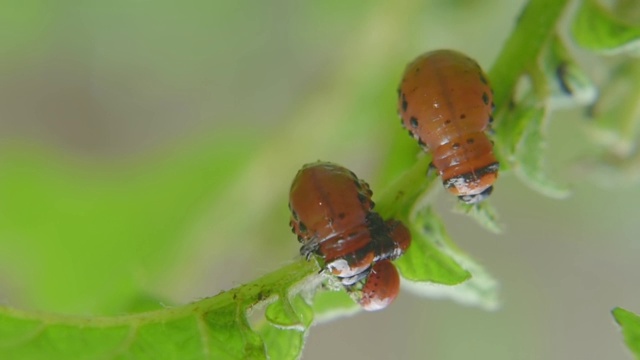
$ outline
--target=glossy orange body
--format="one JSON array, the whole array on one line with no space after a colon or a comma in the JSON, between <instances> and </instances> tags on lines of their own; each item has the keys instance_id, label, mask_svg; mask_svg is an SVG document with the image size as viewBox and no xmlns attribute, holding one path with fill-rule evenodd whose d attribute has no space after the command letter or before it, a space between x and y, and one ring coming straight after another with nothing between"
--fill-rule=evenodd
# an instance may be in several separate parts
<instances>
[{"instance_id":1,"label":"glossy orange body","mask_svg":"<svg viewBox=\"0 0 640 360\"><path fill-rule=\"evenodd\" d=\"M308 257L315 253L324 259L326 271L340 278L343 284L350 285L366 277L374 263L387 259L395 259L407 249L410 243L410 233L402 223L392 220L384 222L380 216L373 211L374 204L371 199L372 193L367 183L359 179L350 170L335 164L324 162L306 164L297 174L293 181L290 192L291 228L302 244L301 253Z\"/></svg>"},{"instance_id":2,"label":"glossy orange body","mask_svg":"<svg viewBox=\"0 0 640 360\"><path fill-rule=\"evenodd\" d=\"M403 125L425 150L431 153L433 165L438 171L446 188L466 202L473 203L483 200L491 191L492 185L497 178L498 162L493 153L493 145L485 132L492 122L493 96L486 75L475 61L461 53L450 50L438 50L423 54L406 67L398 92L398 110Z\"/></svg>"}]
</instances>

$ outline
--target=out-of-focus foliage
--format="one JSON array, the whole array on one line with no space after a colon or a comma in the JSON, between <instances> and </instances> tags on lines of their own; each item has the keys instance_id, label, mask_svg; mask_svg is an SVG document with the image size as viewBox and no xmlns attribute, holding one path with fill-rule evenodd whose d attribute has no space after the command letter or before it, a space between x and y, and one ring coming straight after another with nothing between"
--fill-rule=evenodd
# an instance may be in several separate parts
<instances>
[{"instance_id":1,"label":"out-of-focus foliage","mask_svg":"<svg viewBox=\"0 0 640 360\"><path fill-rule=\"evenodd\" d=\"M612 312L616 322L622 327L622 331L626 343L629 348L636 357L636 358L640 359L640 316L637 315L627 310L617 307Z\"/></svg>"}]
</instances>

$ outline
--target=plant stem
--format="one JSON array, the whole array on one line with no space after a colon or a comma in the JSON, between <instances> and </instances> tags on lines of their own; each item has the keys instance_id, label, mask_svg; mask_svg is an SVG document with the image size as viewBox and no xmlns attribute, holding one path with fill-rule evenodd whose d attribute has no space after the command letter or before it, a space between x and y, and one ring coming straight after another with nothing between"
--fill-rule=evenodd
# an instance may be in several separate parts
<instances>
[{"instance_id":1,"label":"plant stem","mask_svg":"<svg viewBox=\"0 0 640 360\"><path fill-rule=\"evenodd\" d=\"M530 0L518 18L515 29L507 40L489 73L489 77L494 85L494 101L497 109L505 108L520 76L531 62L536 60L543 46L549 37L555 30L560 17L570 0Z\"/></svg>"}]
</instances>

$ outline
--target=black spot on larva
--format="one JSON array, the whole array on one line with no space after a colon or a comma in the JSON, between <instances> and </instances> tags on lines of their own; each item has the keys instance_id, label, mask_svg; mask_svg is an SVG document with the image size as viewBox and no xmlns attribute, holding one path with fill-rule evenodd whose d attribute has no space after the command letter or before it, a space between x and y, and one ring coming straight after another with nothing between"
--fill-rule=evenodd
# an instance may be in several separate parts
<instances>
[{"instance_id":1,"label":"black spot on larva","mask_svg":"<svg viewBox=\"0 0 640 360\"><path fill-rule=\"evenodd\" d=\"M362 189L362 186L360 182L361 181L355 180L353 181L357 189L360 190Z\"/></svg>"},{"instance_id":2,"label":"black spot on larva","mask_svg":"<svg viewBox=\"0 0 640 360\"><path fill-rule=\"evenodd\" d=\"M490 124L494 122L494 120L493 116L490 115L488 121Z\"/></svg>"},{"instance_id":3,"label":"black spot on larva","mask_svg":"<svg viewBox=\"0 0 640 360\"><path fill-rule=\"evenodd\" d=\"M415 73L419 73L421 69L422 68L418 67L415 69Z\"/></svg>"},{"instance_id":4,"label":"black spot on larva","mask_svg":"<svg viewBox=\"0 0 640 360\"><path fill-rule=\"evenodd\" d=\"M460 119L465 119L466 118L466 114L461 114L460 117Z\"/></svg>"},{"instance_id":5,"label":"black spot on larva","mask_svg":"<svg viewBox=\"0 0 640 360\"><path fill-rule=\"evenodd\" d=\"M409 136L413 137L413 134L411 130L408 130L408 132Z\"/></svg>"},{"instance_id":6,"label":"black spot on larva","mask_svg":"<svg viewBox=\"0 0 640 360\"><path fill-rule=\"evenodd\" d=\"M482 97L483 102L485 105L489 105L489 97L487 93L485 92L483 92Z\"/></svg>"},{"instance_id":7,"label":"black spot on larva","mask_svg":"<svg viewBox=\"0 0 640 360\"><path fill-rule=\"evenodd\" d=\"M418 122L417 118L413 117L411 117L410 120L410 124L413 128L417 128L418 126Z\"/></svg>"},{"instance_id":8,"label":"black spot on larva","mask_svg":"<svg viewBox=\"0 0 640 360\"><path fill-rule=\"evenodd\" d=\"M492 112L493 111L495 111L495 104L492 100L491 105Z\"/></svg>"},{"instance_id":9,"label":"black spot on larva","mask_svg":"<svg viewBox=\"0 0 640 360\"><path fill-rule=\"evenodd\" d=\"M341 220L343 220L346 216L347 215L343 212L341 212L338 214L338 218Z\"/></svg>"},{"instance_id":10,"label":"black spot on larva","mask_svg":"<svg viewBox=\"0 0 640 360\"><path fill-rule=\"evenodd\" d=\"M299 219L298 216L297 212L296 212L292 210L291 211L293 219L297 220Z\"/></svg>"},{"instance_id":11,"label":"black spot on larva","mask_svg":"<svg viewBox=\"0 0 640 360\"><path fill-rule=\"evenodd\" d=\"M357 178L356 174L352 171L349 171L350 176L354 179L358 179Z\"/></svg>"},{"instance_id":12,"label":"black spot on larva","mask_svg":"<svg viewBox=\"0 0 640 360\"><path fill-rule=\"evenodd\" d=\"M474 139L472 138L468 138L466 141L467 144L472 144L474 143Z\"/></svg>"},{"instance_id":13,"label":"black spot on larva","mask_svg":"<svg viewBox=\"0 0 640 360\"><path fill-rule=\"evenodd\" d=\"M448 119L444 121L445 125L448 125L452 122L450 121L452 120Z\"/></svg>"},{"instance_id":14,"label":"black spot on larva","mask_svg":"<svg viewBox=\"0 0 640 360\"><path fill-rule=\"evenodd\" d=\"M460 148L460 144L458 143L453 143L452 145L452 149L456 150Z\"/></svg>"},{"instance_id":15,"label":"black spot on larva","mask_svg":"<svg viewBox=\"0 0 640 360\"><path fill-rule=\"evenodd\" d=\"M483 84L487 85L488 83L488 82L484 75L481 72L480 76L480 80Z\"/></svg>"},{"instance_id":16,"label":"black spot on larva","mask_svg":"<svg viewBox=\"0 0 640 360\"><path fill-rule=\"evenodd\" d=\"M418 144L422 147L424 147L422 148L426 147L426 145L420 137L418 140Z\"/></svg>"},{"instance_id":17,"label":"black spot on larva","mask_svg":"<svg viewBox=\"0 0 640 360\"><path fill-rule=\"evenodd\" d=\"M402 108L403 112L406 112L408 107L408 103L404 94L402 94Z\"/></svg>"},{"instance_id":18,"label":"black spot on larva","mask_svg":"<svg viewBox=\"0 0 640 360\"><path fill-rule=\"evenodd\" d=\"M308 230L305 224L301 222L298 222L298 227L300 231L300 232L305 233L308 231Z\"/></svg>"}]
</instances>

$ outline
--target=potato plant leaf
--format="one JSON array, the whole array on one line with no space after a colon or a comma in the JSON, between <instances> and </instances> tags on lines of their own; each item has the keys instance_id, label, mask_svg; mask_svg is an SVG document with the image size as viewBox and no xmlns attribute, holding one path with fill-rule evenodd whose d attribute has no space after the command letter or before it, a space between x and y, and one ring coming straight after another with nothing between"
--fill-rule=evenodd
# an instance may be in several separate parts
<instances>
[{"instance_id":1,"label":"potato plant leaf","mask_svg":"<svg viewBox=\"0 0 640 360\"><path fill-rule=\"evenodd\" d=\"M270 354L280 354L282 359L297 358L302 346L302 341L313 318L311 309L299 295L290 300L286 292L318 273L315 263L301 260L245 285L203 300L183 306L131 315L86 318L74 316L29 313L8 308L0 308L0 358L7 359L98 358L139 358L162 359L188 358L193 359L264 359ZM267 320L254 331L247 318L248 311L271 301L273 306L267 309Z\"/></svg>"},{"instance_id":2,"label":"potato plant leaf","mask_svg":"<svg viewBox=\"0 0 640 360\"><path fill-rule=\"evenodd\" d=\"M595 0L584 0L581 4L573 21L571 30L573 37L578 44L586 49L610 55L627 52L636 54L640 53L640 26L636 24L627 23L619 19L601 5Z\"/></svg>"},{"instance_id":3,"label":"potato plant leaf","mask_svg":"<svg viewBox=\"0 0 640 360\"><path fill-rule=\"evenodd\" d=\"M626 343L630 350L635 355L636 359L640 359L640 316L622 308L617 307L612 310L612 313L617 323L621 326L623 335Z\"/></svg>"}]
</instances>

